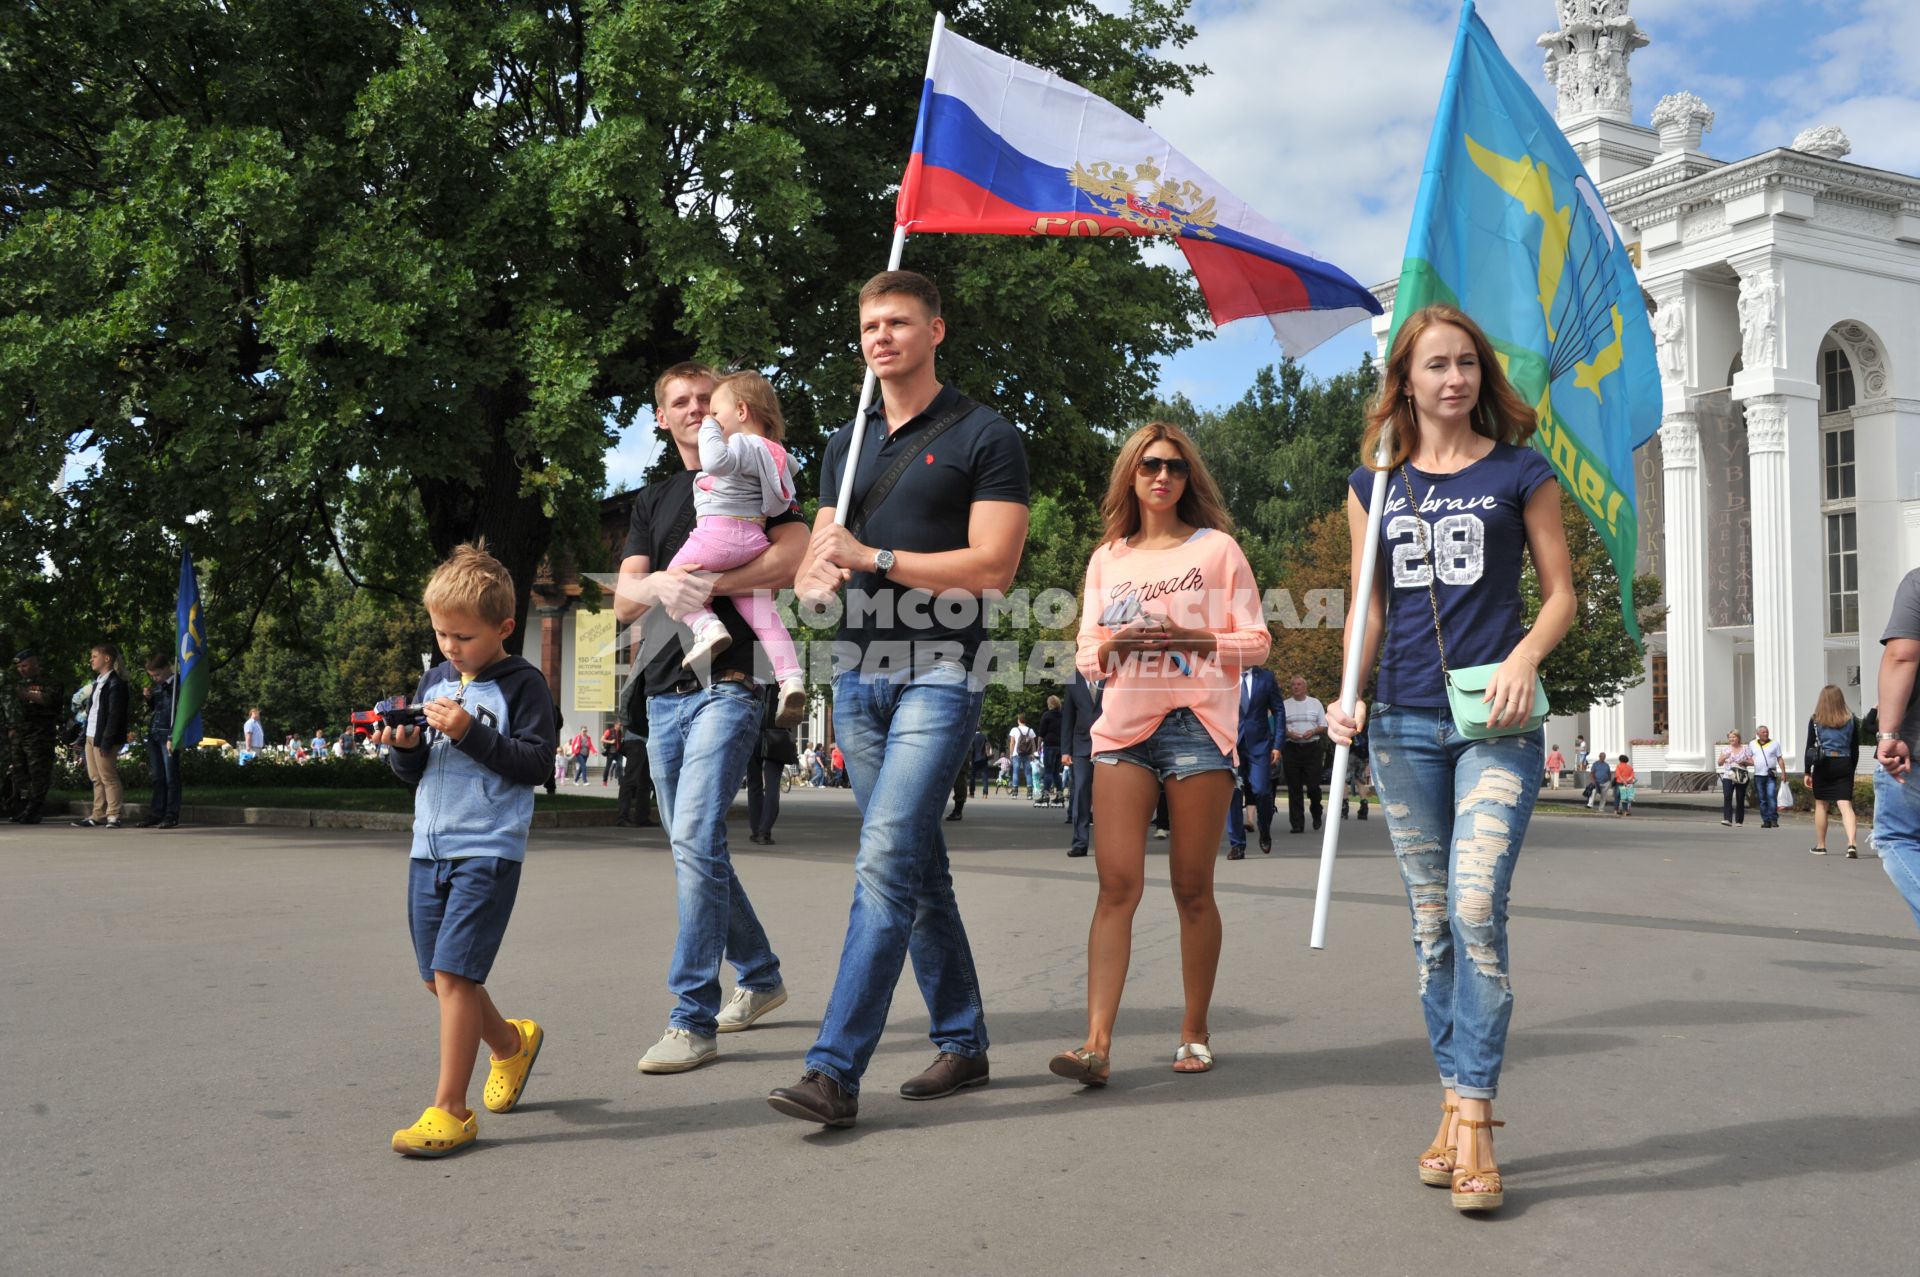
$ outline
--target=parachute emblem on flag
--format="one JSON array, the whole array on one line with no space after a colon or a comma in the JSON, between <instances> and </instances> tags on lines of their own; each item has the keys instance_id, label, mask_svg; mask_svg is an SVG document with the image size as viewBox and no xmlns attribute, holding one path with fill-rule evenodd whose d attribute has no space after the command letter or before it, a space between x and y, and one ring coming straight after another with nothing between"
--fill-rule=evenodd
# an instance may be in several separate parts
<instances>
[{"instance_id":1,"label":"parachute emblem on flag","mask_svg":"<svg viewBox=\"0 0 1920 1277\"><path fill-rule=\"evenodd\" d=\"M1142 160L1132 172L1103 160L1086 166L1076 162L1068 173L1069 181L1104 213L1121 219L1152 235L1178 236L1185 234L1212 240L1217 216L1217 201L1192 180L1168 181L1150 157Z\"/></svg>"}]
</instances>

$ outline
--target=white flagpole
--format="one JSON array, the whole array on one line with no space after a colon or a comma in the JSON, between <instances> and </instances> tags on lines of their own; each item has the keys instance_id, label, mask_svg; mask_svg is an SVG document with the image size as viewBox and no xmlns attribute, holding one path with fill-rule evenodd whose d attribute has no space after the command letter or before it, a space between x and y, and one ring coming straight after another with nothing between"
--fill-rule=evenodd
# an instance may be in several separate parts
<instances>
[{"instance_id":1,"label":"white flagpole","mask_svg":"<svg viewBox=\"0 0 1920 1277\"><path fill-rule=\"evenodd\" d=\"M865 374L835 507L835 522L843 526L847 523L851 510L853 484L862 447L866 419L877 385L877 377L870 366ZM940 38L945 26L944 14L936 12L924 81L931 81L935 74ZM907 232L904 226L896 226L886 269L892 271L900 269Z\"/></svg>"},{"instance_id":2,"label":"white flagpole","mask_svg":"<svg viewBox=\"0 0 1920 1277\"><path fill-rule=\"evenodd\" d=\"M1349 627L1339 705L1350 718L1354 715L1364 671L1360 669L1377 566L1379 533L1390 473L1384 468L1390 456L1390 430L1383 429L1375 454L1375 469L1358 584L1349 605ZM1323 842L1310 935L1310 948L1324 950L1333 873L1341 823L1330 818L1324 822ZM1336 746L1328 803L1338 796L1343 797L1350 758L1350 745Z\"/></svg>"}]
</instances>

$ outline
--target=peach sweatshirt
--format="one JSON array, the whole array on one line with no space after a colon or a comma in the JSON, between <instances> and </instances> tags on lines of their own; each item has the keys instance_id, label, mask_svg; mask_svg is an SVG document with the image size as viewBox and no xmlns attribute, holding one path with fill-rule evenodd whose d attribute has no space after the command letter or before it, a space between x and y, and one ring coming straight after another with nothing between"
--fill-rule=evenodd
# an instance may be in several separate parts
<instances>
[{"instance_id":1,"label":"peach sweatshirt","mask_svg":"<svg viewBox=\"0 0 1920 1277\"><path fill-rule=\"evenodd\" d=\"M1106 679L1101 712L1091 729L1094 753L1118 750L1148 738L1172 709L1192 709L1222 752L1237 760L1239 677L1244 668L1265 661L1272 639L1264 621L1259 591L1247 559L1233 538L1216 530L1203 529L1179 547L1144 551L1121 542L1105 543L1094 551L1086 572L1076 665L1091 683ZM1211 630L1217 637L1217 652L1192 663L1192 673L1184 673L1162 652L1126 657L1111 678L1098 666L1098 649L1114 632L1099 620L1110 604L1136 593L1143 612L1156 614L1182 626Z\"/></svg>"}]
</instances>

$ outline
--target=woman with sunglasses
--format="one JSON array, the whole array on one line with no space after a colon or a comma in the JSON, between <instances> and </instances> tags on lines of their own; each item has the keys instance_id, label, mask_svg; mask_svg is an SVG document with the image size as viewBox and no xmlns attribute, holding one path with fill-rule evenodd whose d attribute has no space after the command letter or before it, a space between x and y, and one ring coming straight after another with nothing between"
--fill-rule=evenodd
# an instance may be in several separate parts
<instances>
[{"instance_id":1,"label":"woman with sunglasses","mask_svg":"<svg viewBox=\"0 0 1920 1277\"><path fill-rule=\"evenodd\" d=\"M1364 699L1351 717L1338 705L1328 707L1329 735L1343 745L1367 724L1374 778L1411 906L1418 990L1444 1098L1440 1131L1416 1163L1422 1183L1450 1186L1456 1209L1489 1211L1503 1204L1503 1186L1493 1155L1492 1115L1512 1006L1507 928L1509 886L1540 785L1545 746L1541 729L1475 739L1461 733L1449 708L1444 672L1497 663L1483 699L1489 729L1516 728L1531 719L1538 671L1573 623L1575 600L1557 482L1545 457L1524 445L1537 426L1534 411L1508 383L1484 333L1457 308L1435 304L1406 317L1392 345L1361 448L1370 466L1384 431L1388 432L1389 497L1381 520L1377 578L1370 592L1361 671L1378 668L1371 724ZM1347 509L1352 541L1353 589L1358 590L1374 471L1366 465L1353 473ZM1524 549L1532 560L1543 601L1531 628L1525 627L1520 585Z\"/></svg>"},{"instance_id":2,"label":"woman with sunglasses","mask_svg":"<svg viewBox=\"0 0 1920 1277\"><path fill-rule=\"evenodd\" d=\"M1086 570L1077 666L1090 682L1104 683L1101 711L1092 728L1094 847L1099 888L1089 939L1088 1030L1083 1045L1053 1058L1051 1072L1087 1086L1106 1085L1113 1029L1130 960L1133 917L1143 894L1147 830L1164 791L1170 817L1169 872L1179 919L1185 1010L1173 1066L1178 1073L1201 1073L1212 1068L1208 1016L1221 945L1221 921L1213 896L1214 866L1235 787L1240 670L1264 661L1270 646L1256 583L1213 482L1186 435L1176 426L1155 422L1138 429L1121 447L1103 504L1104 535Z\"/></svg>"}]
</instances>

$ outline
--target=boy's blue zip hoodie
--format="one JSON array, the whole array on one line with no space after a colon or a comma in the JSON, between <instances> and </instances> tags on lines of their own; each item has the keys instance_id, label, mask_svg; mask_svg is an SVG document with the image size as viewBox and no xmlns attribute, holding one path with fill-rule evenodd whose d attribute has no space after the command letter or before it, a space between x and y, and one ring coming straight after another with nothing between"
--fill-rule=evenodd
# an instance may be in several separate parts
<instances>
[{"instance_id":1,"label":"boy's blue zip hoodie","mask_svg":"<svg viewBox=\"0 0 1920 1277\"><path fill-rule=\"evenodd\" d=\"M390 750L390 765L402 779L416 786L411 858L437 860L487 856L522 862L533 809L533 787L551 777L556 744L553 705L543 673L519 656L506 656L475 676L466 689L462 704L475 720L458 744L432 729L424 729L424 746ZM460 696L460 673L447 661L429 671L418 685L413 704Z\"/></svg>"}]
</instances>

